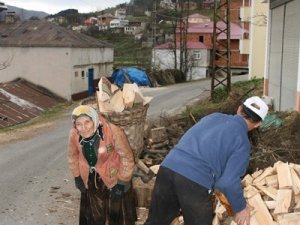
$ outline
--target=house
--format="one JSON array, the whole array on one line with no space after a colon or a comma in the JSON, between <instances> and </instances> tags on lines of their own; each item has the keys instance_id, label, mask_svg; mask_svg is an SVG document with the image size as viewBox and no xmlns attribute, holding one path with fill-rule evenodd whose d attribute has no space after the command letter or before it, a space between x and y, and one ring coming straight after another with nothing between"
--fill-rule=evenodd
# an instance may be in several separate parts
<instances>
[{"instance_id":1,"label":"house","mask_svg":"<svg viewBox=\"0 0 300 225\"><path fill-rule=\"evenodd\" d=\"M164 0L160 1L160 6L159 4L160 8L164 9L168 9L172 10L175 9L175 3L172 2L172 0Z\"/></svg>"},{"instance_id":2,"label":"house","mask_svg":"<svg viewBox=\"0 0 300 225\"><path fill-rule=\"evenodd\" d=\"M201 5L203 9L213 9L214 7L214 1L216 0L203 0L202 3L202 5Z\"/></svg>"},{"instance_id":3,"label":"house","mask_svg":"<svg viewBox=\"0 0 300 225\"><path fill-rule=\"evenodd\" d=\"M248 70L248 54L240 54L240 42L243 38L248 32L247 30L243 29L235 23L230 23L230 29L231 61L231 65L233 69L240 70ZM206 22L208 23L189 24L187 28L187 40L193 42L200 42L207 46L211 48L213 45L213 26L214 28L213 22ZM176 31L176 40L179 40L180 34L180 25L182 30L185 25L181 23ZM224 33L218 36L218 40L226 42L227 38ZM220 29L225 29L226 25L224 22L218 22L217 25ZM220 66L224 66L226 62L222 59L220 59L215 62ZM225 49L221 47L216 50L220 52L225 51ZM224 46L226 46L225 44L224 42Z\"/></svg>"},{"instance_id":4,"label":"house","mask_svg":"<svg viewBox=\"0 0 300 225\"><path fill-rule=\"evenodd\" d=\"M126 9L124 8L118 8L120 9L116 9L115 13L115 17L119 19L125 19L126 15Z\"/></svg>"},{"instance_id":5,"label":"house","mask_svg":"<svg viewBox=\"0 0 300 225\"><path fill-rule=\"evenodd\" d=\"M90 17L88 18L84 21L84 25L89 28L96 25L97 23L98 25L98 19L95 17Z\"/></svg>"},{"instance_id":6,"label":"house","mask_svg":"<svg viewBox=\"0 0 300 225\"><path fill-rule=\"evenodd\" d=\"M192 1L186 1L182 3L177 3L178 10L179 9L182 7L184 11L185 10L193 10L197 9L197 3Z\"/></svg>"},{"instance_id":7,"label":"house","mask_svg":"<svg viewBox=\"0 0 300 225\"><path fill-rule=\"evenodd\" d=\"M188 58L189 66L188 64L187 80L194 80L204 78L206 78L208 73L208 69L210 62L210 49L204 44L200 42L195 42L189 41L191 42L187 42ZM168 69L175 69L175 58L174 53L175 47L173 42L169 42L161 45L156 46L152 51L152 65L154 68L163 70ZM180 46L178 42L176 45L177 62L179 65Z\"/></svg>"},{"instance_id":8,"label":"house","mask_svg":"<svg viewBox=\"0 0 300 225\"><path fill-rule=\"evenodd\" d=\"M250 5L252 1L246 0L247 1L235 0L230 0L230 22L231 22L241 27L241 29L248 31L246 32L245 32L243 36L239 39L239 47L238 47L240 55L243 59L247 61L247 68L249 64L249 50L250 52L249 45L250 45L249 34L252 31L249 31L250 21ZM224 6L221 10L224 16L224 19L227 12L227 10ZM223 5L228 0L220 0L220 4Z\"/></svg>"},{"instance_id":9,"label":"house","mask_svg":"<svg viewBox=\"0 0 300 225\"><path fill-rule=\"evenodd\" d=\"M130 34L135 35L142 32L145 28L145 23L138 21L129 21L128 25L125 25L124 29L124 33L126 34Z\"/></svg>"},{"instance_id":10,"label":"house","mask_svg":"<svg viewBox=\"0 0 300 225\"><path fill-rule=\"evenodd\" d=\"M204 23L211 22L210 18L199 13L194 13L196 14L189 15L188 18L188 23L193 23L191 24L200 23Z\"/></svg>"},{"instance_id":11,"label":"house","mask_svg":"<svg viewBox=\"0 0 300 225\"><path fill-rule=\"evenodd\" d=\"M111 14L107 13L108 14L105 14L98 16L98 22L99 30L106 30L110 27L110 23L114 18L115 17Z\"/></svg>"},{"instance_id":12,"label":"house","mask_svg":"<svg viewBox=\"0 0 300 225\"><path fill-rule=\"evenodd\" d=\"M300 16L299 12L300 8L300 0L268 0L270 7L270 18L268 26L268 43L267 53L268 51L267 68L265 79L264 94L274 99L274 109L282 111L296 110L296 111L300 112L300 26Z\"/></svg>"},{"instance_id":13,"label":"house","mask_svg":"<svg viewBox=\"0 0 300 225\"><path fill-rule=\"evenodd\" d=\"M4 66L0 70L0 82L8 82L17 78L23 78L34 84L44 87L62 98L69 100L75 100L92 95L101 76L108 76L112 73L113 61L113 48L110 44L74 31L66 29L50 22L39 20L16 22L12 24L0 23L0 65Z\"/></svg>"},{"instance_id":14,"label":"house","mask_svg":"<svg viewBox=\"0 0 300 225\"><path fill-rule=\"evenodd\" d=\"M128 20L120 19L114 19L110 21L110 27L111 29L118 28L122 28L122 29L129 24L129 21Z\"/></svg>"}]
</instances>

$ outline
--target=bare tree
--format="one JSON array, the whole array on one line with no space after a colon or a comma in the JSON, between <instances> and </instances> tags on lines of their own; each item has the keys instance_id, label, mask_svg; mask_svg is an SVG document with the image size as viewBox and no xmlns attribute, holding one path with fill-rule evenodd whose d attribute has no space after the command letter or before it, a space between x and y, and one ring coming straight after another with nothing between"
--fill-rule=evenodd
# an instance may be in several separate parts
<instances>
[{"instance_id":1,"label":"bare tree","mask_svg":"<svg viewBox=\"0 0 300 225\"><path fill-rule=\"evenodd\" d=\"M4 61L0 63L0 70L3 70L10 66L13 59L13 54L12 56L8 58Z\"/></svg>"}]
</instances>

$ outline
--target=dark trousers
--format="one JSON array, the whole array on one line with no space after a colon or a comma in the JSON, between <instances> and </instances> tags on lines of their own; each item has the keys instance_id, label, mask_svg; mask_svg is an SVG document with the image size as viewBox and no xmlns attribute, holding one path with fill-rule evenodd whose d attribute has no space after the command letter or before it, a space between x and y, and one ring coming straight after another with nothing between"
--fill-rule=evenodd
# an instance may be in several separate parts
<instances>
[{"instance_id":1,"label":"dark trousers","mask_svg":"<svg viewBox=\"0 0 300 225\"><path fill-rule=\"evenodd\" d=\"M213 217L213 207L210 194L209 194L207 189L200 185L169 169L161 166L157 175L156 181L152 195L151 204L148 217L144 225L169 225L176 216L178 216L181 208L185 225L211 225Z\"/></svg>"},{"instance_id":2,"label":"dark trousers","mask_svg":"<svg viewBox=\"0 0 300 225\"><path fill-rule=\"evenodd\" d=\"M88 182L88 191L81 193L80 212L79 225L106 225L104 224L113 225L134 225L137 218L136 211L136 199L132 187L119 199L112 200L110 197L110 190L107 188L97 173L95 178L95 174L90 174Z\"/></svg>"}]
</instances>

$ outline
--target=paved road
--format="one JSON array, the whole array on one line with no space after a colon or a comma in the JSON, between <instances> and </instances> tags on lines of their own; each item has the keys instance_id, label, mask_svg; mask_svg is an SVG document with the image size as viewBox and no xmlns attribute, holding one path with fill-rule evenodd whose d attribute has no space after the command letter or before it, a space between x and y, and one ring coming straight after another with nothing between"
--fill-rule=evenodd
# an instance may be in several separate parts
<instances>
[{"instance_id":1,"label":"paved road","mask_svg":"<svg viewBox=\"0 0 300 225\"><path fill-rule=\"evenodd\" d=\"M0 191L1 195L0 208L0 225L15 225L19 224L30 225L54 225L58 224L69 225L73 225L78 223L78 203L79 193L74 187L72 178L67 167L66 150L68 135L68 131L70 128L70 111L59 119L50 124L46 128L30 131L30 137L25 140L14 141L13 143L5 144L0 144ZM183 106L208 94L209 94L210 80L173 85L168 87L154 88L144 88L142 91L145 96L154 96L148 111L148 117L154 117L163 112L169 113L173 113L181 110ZM244 75L235 79L247 79Z\"/></svg>"}]
</instances>

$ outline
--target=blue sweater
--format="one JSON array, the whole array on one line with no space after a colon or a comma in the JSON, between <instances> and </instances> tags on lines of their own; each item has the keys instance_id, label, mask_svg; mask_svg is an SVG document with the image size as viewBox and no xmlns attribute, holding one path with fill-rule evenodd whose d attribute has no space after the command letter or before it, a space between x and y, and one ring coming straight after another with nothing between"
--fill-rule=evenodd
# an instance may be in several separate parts
<instances>
[{"instance_id":1,"label":"blue sweater","mask_svg":"<svg viewBox=\"0 0 300 225\"><path fill-rule=\"evenodd\" d=\"M203 186L209 189L216 189L224 193L231 205L234 211L238 212L242 210L246 207L246 202L243 196L243 190L241 184L241 178L245 173L249 163L250 145L248 138L248 128L246 123L242 117L238 115L229 115L218 113L213 113L203 118L185 133L178 143L165 158L161 165L170 169Z\"/></svg>"}]
</instances>

